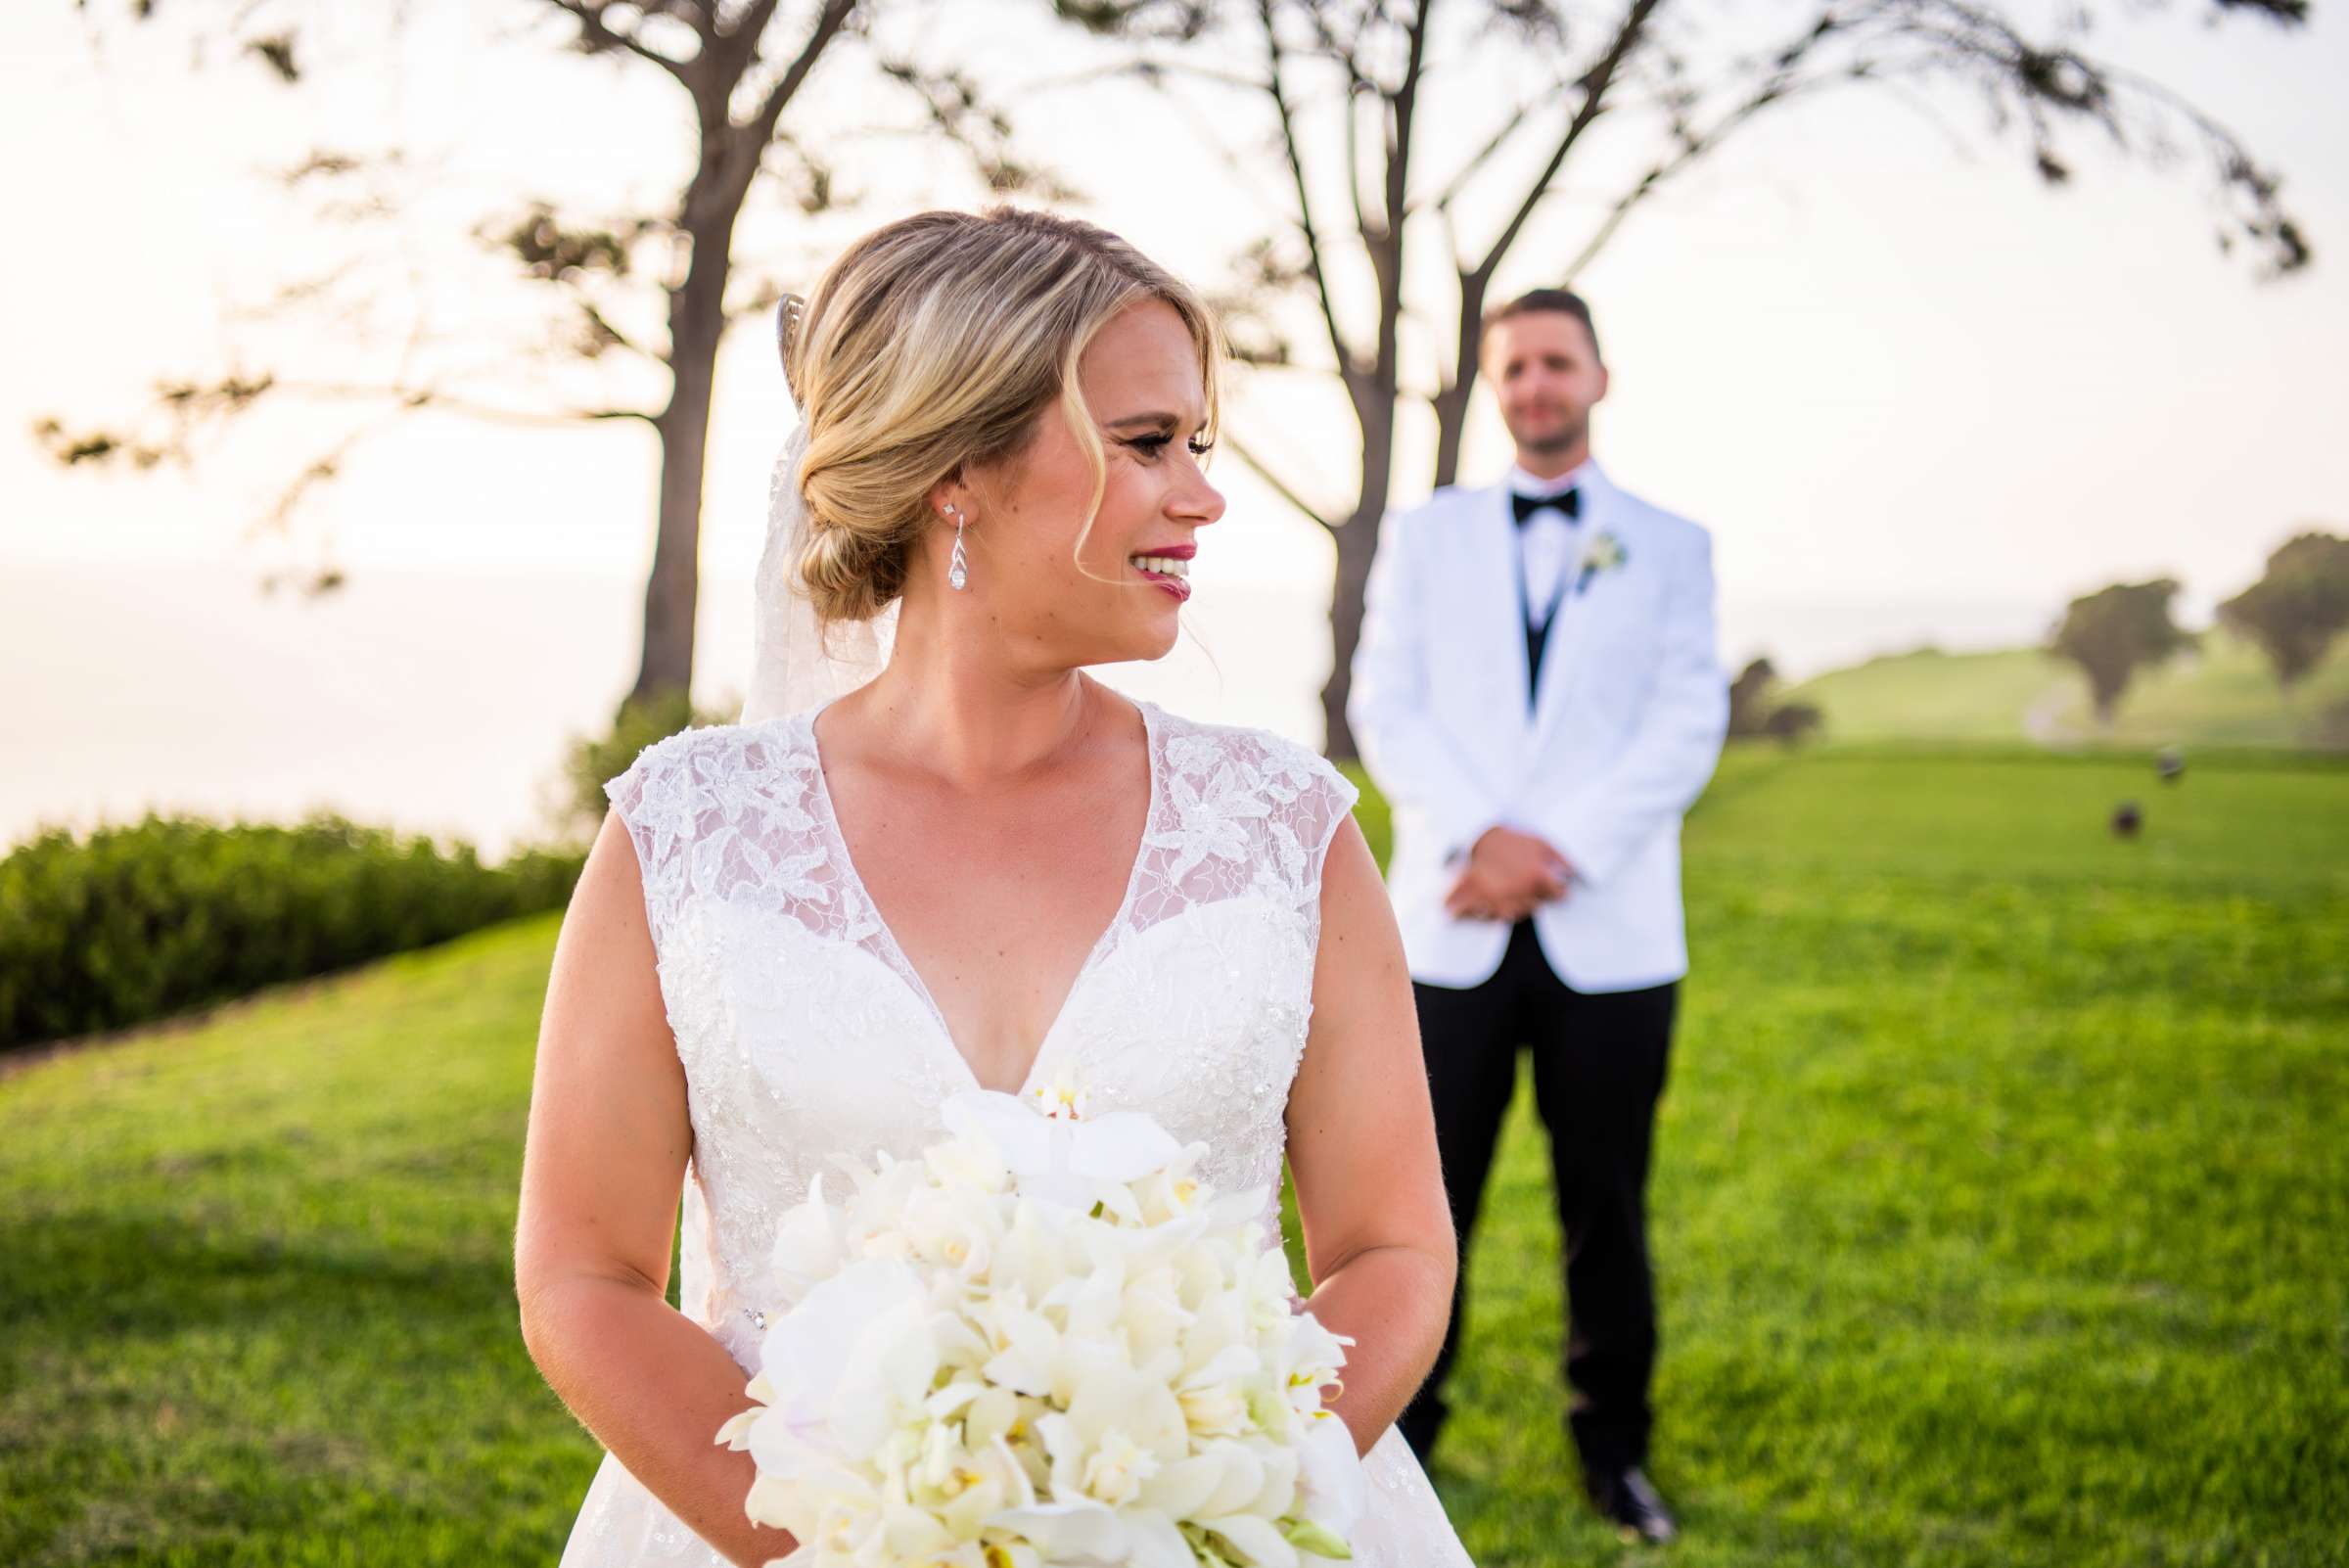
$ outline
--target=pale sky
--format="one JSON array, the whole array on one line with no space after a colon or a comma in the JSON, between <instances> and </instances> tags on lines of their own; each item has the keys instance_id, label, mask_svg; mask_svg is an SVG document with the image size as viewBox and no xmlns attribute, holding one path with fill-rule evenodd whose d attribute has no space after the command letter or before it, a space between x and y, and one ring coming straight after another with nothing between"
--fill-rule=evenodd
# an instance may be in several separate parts
<instances>
[{"instance_id":1,"label":"pale sky","mask_svg":"<svg viewBox=\"0 0 2349 1568\"><path fill-rule=\"evenodd\" d=\"M2181 576L2190 619L2249 579L2272 545L2308 521L2349 528L2349 444L2339 440L2349 310L2349 25L2328 7L2296 35L2242 22L2213 30L2187 6L2097 41L2214 111L2277 167L2319 254L2314 270L2273 286L2214 251L2201 168L2145 169L2077 141L2074 187L2045 191L1964 102L1943 106L1967 147L1887 99L1834 99L1761 125L1635 219L1583 280L1616 374L1596 448L1619 482L1714 529L1724 602L1914 603L1919 634L1934 631L1938 606L2031 605L2051 616L2065 598L2119 576ZM436 161L427 188L445 212L473 211L493 186L614 205L664 186L684 146L668 97L618 69L519 43L450 49L485 9L418 4L402 58L382 54L329 95L278 93L251 62L196 74L167 35L128 34L101 52L65 7L29 8L0 46L0 120L12 242L0 251L10 339L0 388L0 559L218 560L299 445L296 421L231 439L196 478L61 475L28 438L40 413L86 426L133 405L153 374L215 370L222 313L341 242L305 228L260 173L322 139L378 138L392 125ZM342 562L631 573L649 560L655 447L638 426L522 433L436 417L366 446L301 526ZM1147 88L1119 84L1030 97L1015 104L1025 142L1095 198L1088 214L1203 283L1262 226L1184 117ZM770 456L790 416L763 330L739 334L721 365L704 545L712 580L745 576L759 546ZM1200 583L1326 583L1329 544L1229 461L1230 519L1203 551ZM1244 389L1239 429L1312 490L1341 500L1353 448L1332 389L1305 378L1266 379ZM1077 47L1022 6L960 5L931 46L1005 72ZM1521 240L1500 279L1505 291L1545 283L1574 248L1596 191L1571 191ZM885 199L856 229L921 202L935 150L911 140L868 139L849 161ZM428 244L405 254L449 320L473 316L493 351L503 300ZM859 118L852 69L800 120L805 136ZM1508 456L1490 409L1479 406L1465 477L1496 478ZM1423 423L1411 416L1398 498L1425 493ZM1446 122L1430 138L1471 139L1479 127ZM849 231L783 238L836 247Z\"/></svg>"}]
</instances>

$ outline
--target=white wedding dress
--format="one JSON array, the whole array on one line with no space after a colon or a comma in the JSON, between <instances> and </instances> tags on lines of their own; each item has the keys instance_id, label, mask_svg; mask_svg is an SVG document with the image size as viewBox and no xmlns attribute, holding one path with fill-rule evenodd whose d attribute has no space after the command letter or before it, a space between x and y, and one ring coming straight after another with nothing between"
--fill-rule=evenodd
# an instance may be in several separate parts
<instances>
[{"instance_id":1,"label":"white wedding dress","mask_svg":"<svg viewBox=\"0 0 2349 1568\"><path fill-rule=\"evenodd\" d=\"M764 1270L776 1223L834 1157L910 1156L943 1132L937 1110L946 1096L979 1087L921 980L896 943L852 865L818 761L811 710L761 722L687 730L650 746L605 789L629 829L639 860L662 992L687 1081L694 1148L683 1194L680 1303L747 1370L755 1365L760 1305L774 1300ZM1194 722L1142 703L1152 782L1146 831L1120 909L1083 963L1022 1088L1072 1077L1089 1095L1088 1111L1144 1110L1181 1138L1211 1145L1203 1176L1221 1189L1266 1186L1267 1229L1278 1234L1286 1097L1307 1038L1323 853L1358 792L1319 756L1266 732ZM589 1488L561 1568L727 1567L607 1453ZM1365 1457L1371 1506L1354 1536L1356 1568L1469 1568L1469 1561L1408 1445L1390 1427Z\"/></svg>"}]
</instances>

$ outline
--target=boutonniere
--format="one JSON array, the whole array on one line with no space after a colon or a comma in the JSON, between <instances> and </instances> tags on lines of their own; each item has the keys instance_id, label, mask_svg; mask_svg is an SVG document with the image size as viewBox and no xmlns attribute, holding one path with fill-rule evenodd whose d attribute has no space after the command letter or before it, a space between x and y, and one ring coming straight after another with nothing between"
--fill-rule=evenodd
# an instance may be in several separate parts
<instances>
[{"instance_id":1,"label":"boutonniere","mask_svg":"<svg viewBox=\"0 0 2349 1568\"><path fill-rule=\"evenodd\" d=\"M1575 591L1579 595L1588 588L1594 576L1617 569L1629 563L1628 553L1619 537L1610 530L1601 529L1588 542L1582 556Z\"/></svg>"}]
</instances>

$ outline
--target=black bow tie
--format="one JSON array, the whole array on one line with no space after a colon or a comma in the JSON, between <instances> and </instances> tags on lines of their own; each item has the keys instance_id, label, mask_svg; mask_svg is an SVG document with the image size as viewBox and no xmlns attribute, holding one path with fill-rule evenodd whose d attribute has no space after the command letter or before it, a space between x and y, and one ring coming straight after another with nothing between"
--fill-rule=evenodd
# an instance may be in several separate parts
<instances>
[{"instance_id":1,"label":"black bow tie","mask_svg":"<svg viewBox=\"0 0 2349 1568\"><path fill-rule=\"evenodd\" d=\"M1530 496L1513 492L1510 498L1516 524L1521 528L1533 514L1543 509L1554 508L1563 512L1568 519L1579 519L1581 508L1579 485L1554 495L1543 496Z\"/></svg>"}]
</instances>

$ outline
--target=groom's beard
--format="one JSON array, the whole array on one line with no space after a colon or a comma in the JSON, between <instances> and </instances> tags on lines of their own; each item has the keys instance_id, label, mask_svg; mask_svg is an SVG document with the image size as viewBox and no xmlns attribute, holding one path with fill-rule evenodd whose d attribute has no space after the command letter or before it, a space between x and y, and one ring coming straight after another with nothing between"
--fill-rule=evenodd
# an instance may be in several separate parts
<instances>
[{"instance_id":1,"label":"groom's beard","mask_svg":"<svg viewBox=\"0 0 2349 1568\"><path fill-rule=\"evenodd\" d=\"M1511 430L1512 440L1522 449L1546 456L1553 456L1570 450L1588 438L1589 415L1585 415L1560 424L1544 432L1529 434Z\"/></svg>"}]
</instances>

